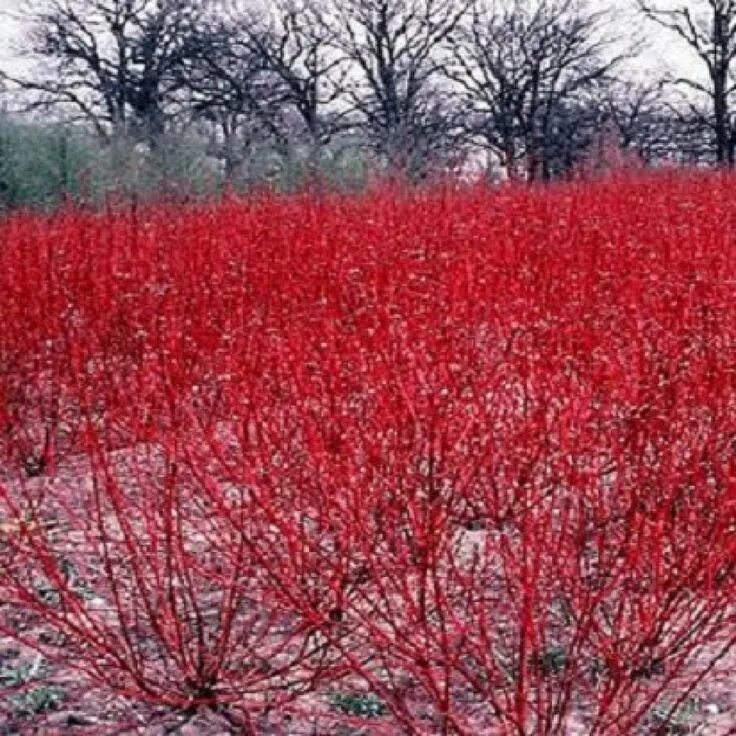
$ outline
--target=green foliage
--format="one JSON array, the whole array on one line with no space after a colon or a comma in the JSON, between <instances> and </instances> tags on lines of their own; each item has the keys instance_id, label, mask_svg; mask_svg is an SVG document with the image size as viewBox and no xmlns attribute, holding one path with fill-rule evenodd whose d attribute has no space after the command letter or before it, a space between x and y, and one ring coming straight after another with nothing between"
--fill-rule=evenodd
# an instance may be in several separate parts
<instances>
[{"instance_id":1,"label":"green foliage","mask_svg":"<svg viewBox=\"0 0 736 736\"><path fill-rule=\"evenodd\" d=\"M369 693L347 692L345 693L333 693L330 697L330 703L333 709L337 710L347 715L364 718L377 718L386 714L388 710L385 704L378 698L374 695Z\"/></svg>"},{"instance_id":2,"label":"green foliage","mask_svg":"<svg viewBox=\"0 0 736 736\"><path fill-rule=\"evenodd\" d=\"M4 689L19 690L9 697L8 701L11 705L14 715L18 718L28 718L55 710L61 705L65 698L64 690L60 687L55 685L39 684L34 687L26 687L44 673L38 667L28 662L24 662L15 667L6 667L0 668L0 698Z\"/></svg>"},{"instance_id":3,"label":"green foliage","mask_svg":"<svg viewBox=\"0 0 736 736\"><path fill-rule=\"evenodd\" d=\"M360 189L365 185L369 173L360 140L344 139L327 146L315 146L297 142L279 148L266 143L254 144L240 153L237 164L226 175L224 162L209 154L210 143L193 132L168 133L148 145L125 138L103 141L83 129L62 125L46 125L36 122L20 122L0 115L0 211L21 207L53 208L70 199L92 204L100 203L112 197L147 199L163 197L195 198L216 196L227 188L238 191L245 191L265 185L279 191L293 191L315 182L337 189Z\"/></svg>"},{"instance_id":4,"label":"green foliage","mask_svg":"<svg viewBox=\"0 0 736 736\"><path fill-rule=\"evenodd\" d=\"M647 721L653 732L667 736L686 736L694 732L695 719L699 710L699 703L697 699L689 698L678 706L673 706L671 702L663 701L653 707L648 716Z\"/></svg>"},{"instance_id":5,"label":"green foliage","mask_svg":"<svg viewBox=\"0 0 736 736\"><path fill-rule=\"evenodd\" d=\"M3 666L0 670L0 688L16 688L23 685L33 677L33 665L29 662L24 662L15 667Z\"/></svg>"},{"instance_id":6,"label":"green foliage","mask_svg":"<svg viewBox=\"0 0 736 736\"><path fill-rule=\"evenodd\" d=\"M89 168L95 151L84 138L62 127L20 124L0 119L0 208L8 208L22 206L54 206L59 204L64 197L80 197L85 187L84 172Z\"/></svg>"},{"instance_id":7,"label":"green foliage","mask_svg":"<svg viewBox=\"0 0 736 736\"><path fill-rule=\"evenodd\" d=\"M568 655L564 647L560 646L551 646L546 650L532 657L532 665L541 675L549 677L559 675L563 673L568 663Z\"/></svg>"},{"instance_id":8,"label":"green foliage","mask_svg":"<svg viewBox=\"0 0 736 736\"><path fill-rule=\"evenodd\" d=\"M14 696L11 700L13 704L16 717L23 718L28 718L58 709L65 699L64 691L60 688L55 686L39 686Z\"/></svg>"}]
</instances>

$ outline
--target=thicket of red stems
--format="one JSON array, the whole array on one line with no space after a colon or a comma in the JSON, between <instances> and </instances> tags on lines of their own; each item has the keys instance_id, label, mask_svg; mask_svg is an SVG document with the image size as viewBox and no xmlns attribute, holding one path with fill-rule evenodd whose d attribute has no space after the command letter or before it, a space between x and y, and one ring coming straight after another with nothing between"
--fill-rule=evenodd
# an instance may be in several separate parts
<instances>
[{"instance_id":1,"label":"thicket of red stems","mask_svg":"<svg viewBox=\"0 0 736 736\"><path fill-rule=\"evenodd\" d=\"M101 689L185 715L210 708L240 733L327 733L338 718L389 734L630 734L651 724L655 708L677 710L712 674L736 640L734 609L736 537L736 179L725 175L670 174L545 189L378 189L362 196L270 196L179 209L167 206L98 214L69 210L50 216L19 214L0 223L0 384L3 467L0 520L13 525L0 541L0 628ZM344 693L376 707L372 713L335 705Z\"/></svg>"}]
</instances>

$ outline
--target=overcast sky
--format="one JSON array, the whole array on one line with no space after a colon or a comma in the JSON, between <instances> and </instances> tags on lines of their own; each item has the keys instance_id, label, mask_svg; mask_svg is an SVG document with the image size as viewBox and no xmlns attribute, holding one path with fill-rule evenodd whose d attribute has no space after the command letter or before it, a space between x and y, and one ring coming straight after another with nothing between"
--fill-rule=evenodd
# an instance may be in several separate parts
<instances>
[{"instance_id":1,"label":"overcast sky","mask_svg":"<svg viewBox=\"0 0 736 736\"><path fill-rule=\"evenodd\" d=\"M640 74L652 73L656 76L660 76L667 68L679 75L698 73L700 66L687 47L677 39L657 30L647 24L646 46L636 67ZM14 60L14 50L22 41L22 28L12 18L12 12L17 11L22 1L28 7L32 7L34 0L0 0L0 61L5 67ZM637 26L641 27L641 21L633 14L634 0L590 0L592 4L598 5L602 8L615 8L618 24L613 30L627 36L636 32ZM684 0L659 0L660 6L681 4Z\"/></svg>"},{"instance_id":2,"label":"overcast sky","mask_svg":"<svg viewBox=\"0 0 736 736\"><path fill-rule=\"evenodd\" d=\"M10 54L9 46L13 39L17 34L17 26L10 18L0 15L0 60L5 61ZM16 9L17 5L17 0L0 0L0 11L12 11Z\"/></svg>"}]
</instances>

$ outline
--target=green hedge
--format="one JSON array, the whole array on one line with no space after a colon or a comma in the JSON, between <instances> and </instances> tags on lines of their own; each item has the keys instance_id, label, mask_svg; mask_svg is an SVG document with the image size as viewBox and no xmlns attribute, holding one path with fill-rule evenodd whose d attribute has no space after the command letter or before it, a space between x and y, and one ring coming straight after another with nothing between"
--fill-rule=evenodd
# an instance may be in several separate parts
<instances>
[{"instance_id":1,"label":"green hedge","mask_svg":"<svg viewBox=\"0 0 736 736\"><path fill-rule=\"evenodd\" d=\"M267 185L279 190L296 190L314 177L331 186L360 189L367 181L368 169L358 141L343 140L317 151L296 143L285 150L278 151L266 145L250 149L228 181L218 160L208 155L206 144L194 134L169 135L157 141L152 148L126 140L105 142L85 131L70 126L23 122L0 117L0 209L23 207L52 208L69 199L97 204L111 197L129 197L146 198L165 196L197 197L217 195L225 189L246 190Z\"/></svg>"}]
</instances>

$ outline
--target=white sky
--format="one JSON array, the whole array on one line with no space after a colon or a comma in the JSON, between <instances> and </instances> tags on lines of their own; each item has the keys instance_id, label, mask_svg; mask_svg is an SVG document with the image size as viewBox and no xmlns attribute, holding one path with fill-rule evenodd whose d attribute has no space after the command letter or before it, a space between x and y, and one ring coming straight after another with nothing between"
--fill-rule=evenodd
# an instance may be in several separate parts
<instances>
[{"instance_id":1,"label":"white sky","mask_svg":"<svg viewBox=\"0 0 736 736\"><path fill-rule=\"evenodd\" d=\"M660 76L668 69L678 75L697 74L700 69L697 58L693 58L692 53L683 42L647 23L644 27L646 42L640 59L635 65L638 74ZM0 63L5 68L15 63L15 49L23 43L22 27L5 13L17 11L21 1L27 7L33 7L34 0L0 0ZM633 36L643 25L634 12L635 0L590 0L591 4L614 10L617 23L612 30L626 37ZM658 0L661 7L671 7L680 5L687 0ZM699 0L688 0L692 5L697 5Z\"/></svg>"},{"instance_id":2,"label":"white sky","mask_svg":"<svg viewBox=\"0 0 736 736\"><path fill-rule=\"evenodd\" d=\"M0 15L0 63L5 63L8 58L12 55L8 46L18 34L18 29L16 24L8 17ZM0 0L0 12L14 11L17 7L17 0Z\"/></svg>"}]
</instances>

